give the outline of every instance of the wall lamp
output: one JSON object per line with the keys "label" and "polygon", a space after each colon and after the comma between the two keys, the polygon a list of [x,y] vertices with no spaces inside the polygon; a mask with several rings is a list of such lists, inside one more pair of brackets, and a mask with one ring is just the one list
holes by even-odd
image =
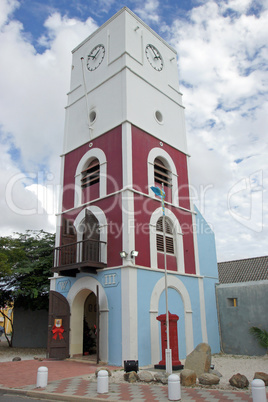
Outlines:
{"label": "wall lamp", "polygon": [[[132,250],[130,254],[130,257],[133,258],[138,256],[139,252],[134,250]],[[127,258],[128,254],[127,252],[123,251],[120,252],[120,257],[123,258]]]}
{"label": "wall lamp", "polygon": [[126,258],[128,255],[129,254],[124,251],[121,251],[120,254],[121,259],[122,258]]}
{"label": "wall lamp", "polygon": [[139,253],[140,252],[133,250],[133,252],[132,250],[130,254],[131,258],[137,257]]}

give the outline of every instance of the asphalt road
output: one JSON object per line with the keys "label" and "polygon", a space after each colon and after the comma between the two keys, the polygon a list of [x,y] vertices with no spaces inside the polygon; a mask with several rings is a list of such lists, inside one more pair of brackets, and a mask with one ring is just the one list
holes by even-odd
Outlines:
{"label": "asphalt road", "polygon": [[3,402],[21,402],[34,401],[51,402],[51,400],[45,399],[34,398],[30,397],[12,394],[8,394],[5,390],[0,390],[0,401]]}

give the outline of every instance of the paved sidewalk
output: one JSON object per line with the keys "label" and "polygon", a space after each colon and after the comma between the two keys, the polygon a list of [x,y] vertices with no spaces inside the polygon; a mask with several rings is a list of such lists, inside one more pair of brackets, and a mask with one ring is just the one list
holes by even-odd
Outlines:
{"label": "paved sidewalk", "polygon": [[[145,402],[159,401],[160,402],[168,401],[168,387],[163,385],[139,383],[140,384],[118,383],[109,383],[109,394],[97,394],[97,381],[88,381],[88,375],[94,373],[98,365],[85,362],[81,362],[69,360],[59,361],[46,360],[42,361],[32,360],[25,360],[17,362],[6,362],[0,363],[0,388],[4,388],[7,393],[21,393],[25,395],[62,401],[122,401]],[[195,401],[201,402],[220,401],[252,401],[250,393],[242,391],[228,391],[194,388],[188,388],[182,387],[181,392],[182,402]],[[45,389],[36,388],[37,371],[40,366],[46,366],[48,369],[48,385]],[[118,368],[108,366],[111,371]]]}

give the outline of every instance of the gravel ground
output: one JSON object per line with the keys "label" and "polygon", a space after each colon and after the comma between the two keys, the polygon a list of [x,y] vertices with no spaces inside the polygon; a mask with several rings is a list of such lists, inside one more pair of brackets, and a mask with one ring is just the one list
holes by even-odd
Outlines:
{"label": "gravel ground", "polygon": [[[268,373],[268,354],[261,356],[243,356],[235,355],[217,354],[212,356],[212,363],[214,366],[214,370],[217,370],[222,376],[218,385],[209,387],[211,388],[224,389],[234,389],[229,383],[229,379],[235,374],[239,373],[245,375],[250,383],[253,380],[255,372],[263,372]],[[4,341],[2,336],[2,342],[0,342],[0,362],[12,361],[13,358],[19,356],[23,360],[30,360],[36,358],[41,359],[46,358],[46,349],[35,348],[37,349],[29,348],[9,348],[6,341]],[[124,382],[123,374],[124,374],[123,369],[113,372],[110,382]],[[147,370],[155,374],[156,370],[152,370],[149,366]],[[94,375],[89,376],[93,381],[95,380]],[[183,359],[181,364],[184,364]]]}
{"label": "gravel ground", "polygon": [[8,344],[3,335],[0,339],[0,362],[6,362],[11,361],[15,357],[19,357],[23,360],[30,360],[35,358],[45,358],[46,356],[46,349],[44,348],[16,348],[12,347],[12,348],[8,347]]}

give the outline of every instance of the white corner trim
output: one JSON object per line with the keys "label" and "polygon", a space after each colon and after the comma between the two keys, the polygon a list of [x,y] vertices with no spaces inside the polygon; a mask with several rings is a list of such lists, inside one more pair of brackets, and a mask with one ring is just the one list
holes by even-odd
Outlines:
{"label": "white corner trim", "polygon": [[121,295],[122,317],[122,365],[125,360],[134,360],[138,359],[138,323],[137,300],[137,270],[132,268],[124,267],[121,271],[121,287],[122,291]]}

